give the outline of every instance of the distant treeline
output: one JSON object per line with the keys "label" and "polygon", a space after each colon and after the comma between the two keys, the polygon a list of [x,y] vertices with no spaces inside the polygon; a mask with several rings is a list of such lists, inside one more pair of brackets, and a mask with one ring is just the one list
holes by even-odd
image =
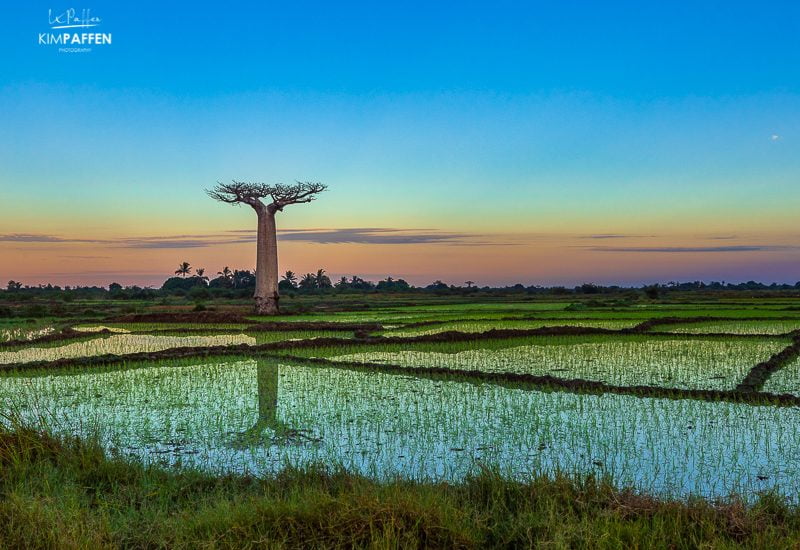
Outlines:
{"label": "distant treeline", "polygon": [[[280,292],[285,296],[300,295],[351,293],[424,293],[468,295],[526,294],[533,295],[584,295],[640,293],[651,299],[658,299],[674,292],[755,291],[800,291],[800,281],[794,284],[764,283],[753,281],[741,283],[711,282],[673,282],[635,287],[586,283],[574,287],[515,284],[501,287],[477,286],[472,280],[456,285],[437,280],[426,286],[414,286],[402,279],[387,278],[376,282],[366,280],[358,276],[342,277],[334,283],[321,268],[315,273],[308,273],[300,277],[291,271],[285,272],[279,285]],[[226,267],[213,279],[204,276],[204,270],[198,269],[194,275],[188,275],[188,269],[180,276],[168,278],[160,288],[121,285],[113,281],[108,287],[94,286],[67,286],[47,285],[29,286],[17,281],[9,281],[4,289],[0,289],[0,300],[21,301],[32,298],[50,298],[71,301],[75,299],[149,299],[171,296],[182,296],[197,300],[217,298],[249,298],[255,287],[255,274],[248,270],[230,270]]]}

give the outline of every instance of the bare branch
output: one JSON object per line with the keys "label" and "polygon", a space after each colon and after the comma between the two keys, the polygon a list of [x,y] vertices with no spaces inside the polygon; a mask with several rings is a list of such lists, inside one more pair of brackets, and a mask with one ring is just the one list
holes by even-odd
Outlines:
{"label": "bare branch", "polygon": [[205,191],[209,196],[218,201],[230,204],[238,204],[243,203],[254,207],[263,206],[259,198],[264,197],[260,184],[256,184],[232,180],[231,183],[225,184],[220,182],[212,189]]}
{"label": "bare branch", "polygon": [[316,198],[316,195],[326,190],[327,186],[318,182],[302,182],[298,181],[294,184],[290,185],[280,184],[276,185],[270,194],[273,200],[273,204],[279,209],[291,204],[305,203],[310,202]]}
{"label": "bare branch", "polygon": [[224,184],[220,182],[212,189],[205,191],[209,196],[218,201],[230,204],[247,204],[255,208],[263,207],[262,198],[268,197],[272,200],[269,206],[273,211],[281,211],[286,205],[310,202],[315,199],[315,195],[326,190],[327,186],[318,182],[298,182],[289,185],[280,183],[272,185],[232,180],[232,183]]}

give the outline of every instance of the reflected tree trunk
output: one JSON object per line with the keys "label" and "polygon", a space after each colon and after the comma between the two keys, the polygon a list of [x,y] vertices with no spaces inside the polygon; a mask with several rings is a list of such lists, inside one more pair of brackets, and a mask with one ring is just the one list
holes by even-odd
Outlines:
{"label": "reflected tree trunk", "polygon": [[274,431],[276,435],[281,435],[287,431],[287,425],[277,418],[278,407],[280,367],[277,363],[269,360],[257,360],[257,392],[258,416],[254,425],[242,434],[247,441],[259,440],[267,429]]}
{"label": "reflected tree trunk", "polygon": [[269,427],[274,429],[278,426],[284,426],[277,420],[277,413],[279,389],[279,381],[280,367],[278,364],[262,360],[258,360],[257,365],[258,407],[258,423],[265,427]]}

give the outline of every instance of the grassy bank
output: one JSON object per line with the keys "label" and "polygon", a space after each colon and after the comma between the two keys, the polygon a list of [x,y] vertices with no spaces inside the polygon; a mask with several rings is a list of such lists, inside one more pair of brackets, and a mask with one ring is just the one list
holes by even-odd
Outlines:
{"label": "grassy bank", "polygon": [[202,547],[242,547],[257,546],[298,548],[345,547],[403,548],[547,547],[670,548],[717,547],[790,548],[800,540],[800,512],[767,495],[749,507],[734,499],[725,503],[661,501],[612,488],[608,483],[596,480],[538,479],[525,483],[509,482],[487,472],[459,484],[378,483],[344,473],[294,470],[268,480],[239,477],[218,478],[191,472],[178,473],[145,467],[107,456],[95,445],[73,441],[63,442],[23,428],[0,432],[0,548]]}

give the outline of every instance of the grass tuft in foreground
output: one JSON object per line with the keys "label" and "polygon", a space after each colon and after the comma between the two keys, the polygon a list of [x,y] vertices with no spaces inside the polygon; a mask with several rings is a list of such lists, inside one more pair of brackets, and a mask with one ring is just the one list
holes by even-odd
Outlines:
{"label": "grass tuft in foreground", "polygon": [[722,503],[664,501],[614,489],[610,483],[598,479],[541,478],[525,483],[511,482],[486,471],[458,485],[400,481],[379,483],[342,472],[330,472],[322,469],[290,470],[268,480],[231,476],[219,478],[194,472],[173,472],[148,467],[107,456],[94,444],[78,441],[60,441],[28,429],[0,430],[0,548],[76,547],[240,547],[259,546],[295,548],[365,547],[390,548],[561,547],[606,547],[677,548],[705,546],[721,548],[742,546],[764,548],[792,547],[800,536],[800,511],[767,494],[750,507],[735,499]]}

